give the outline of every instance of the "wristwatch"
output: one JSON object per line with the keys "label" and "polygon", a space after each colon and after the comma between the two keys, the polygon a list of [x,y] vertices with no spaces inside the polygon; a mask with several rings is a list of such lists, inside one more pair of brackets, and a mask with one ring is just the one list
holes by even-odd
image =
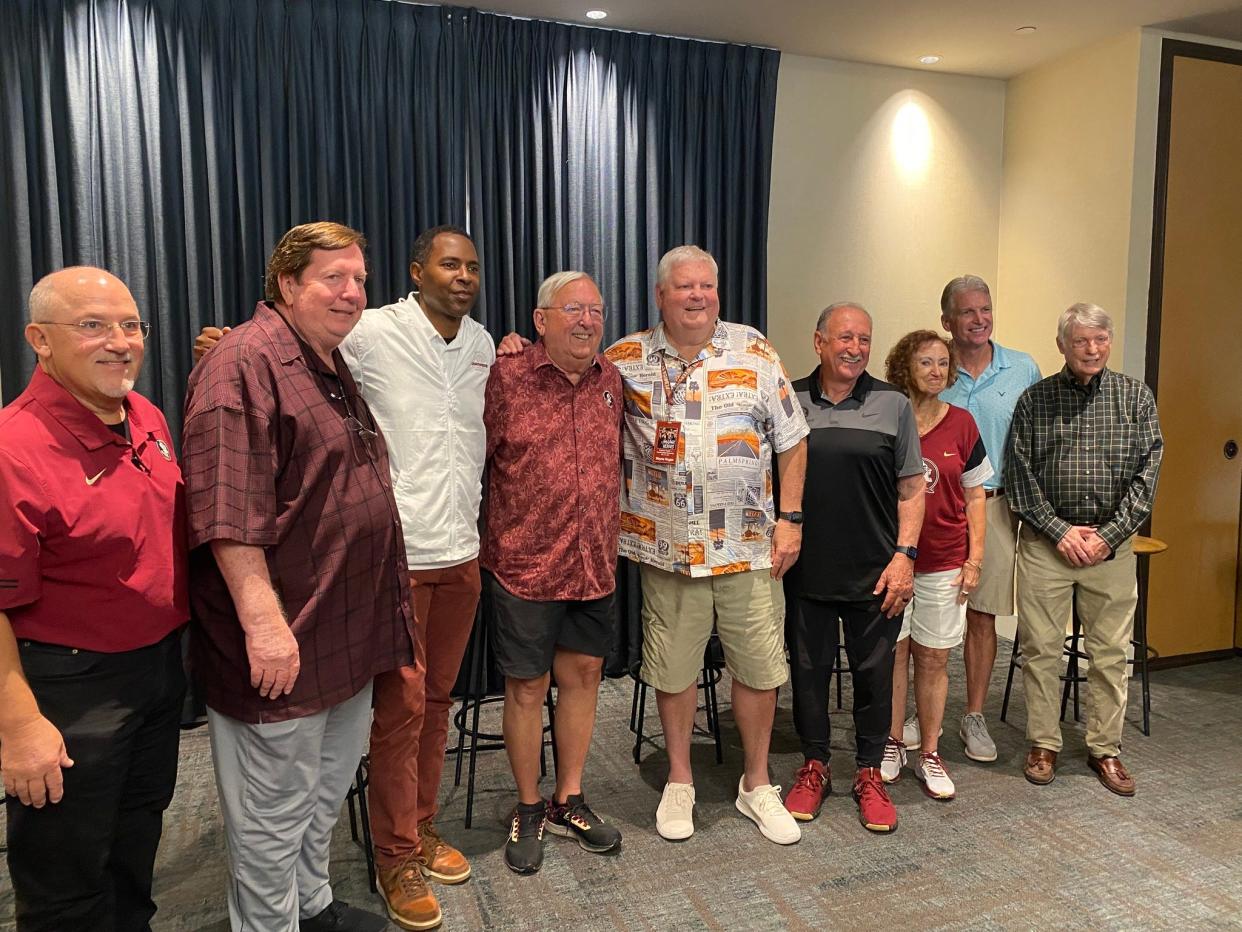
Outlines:
{"label": "wristwatch", "polygon": [[894,549],[896,553],[904,554],[912,560],[912,561],[917,560],[918,552],[917,547],[909,546],[898,546]]}
{"label": "wristwatch", "polygon": [[783,519],[788,521],[791,523],[801,525],[804,519],[804,515],[802,511],[790,511],[786,512],[778,512],[778,519]]}

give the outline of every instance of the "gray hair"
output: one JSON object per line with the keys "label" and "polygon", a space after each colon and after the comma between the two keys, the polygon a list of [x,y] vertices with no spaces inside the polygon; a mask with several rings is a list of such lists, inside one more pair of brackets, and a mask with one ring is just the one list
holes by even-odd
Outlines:
{"label": "gray hair", "polygon": [[981,277],[969,274],[956,277],[946,284],[942,292],[940,303],[943,317],[952,317],[956,311],[955,300],[957,295],[965,293],[979,291],[986,294],[991,302],[991,295],[989,286]]}
{"label": "gray hair", "polygon": [[552,307],[551,303],[560,290],[573,282],[584,279],[591,280],[588,274],[581,271],[568,270],[553,273],[543,280],[538,291],[536,306],[540,308]]}
{"label": "gray hair", "polygon": [[1112,318],[1103,308],[1091,303],[1076,303],[1063,311],[1059,318],[1057,332],[1058,340],[1062,347],[1069,347],[1071,329],[1076,325],[1088,328],[1106,329],[1111,341],[1114,335],[1114,326]]}
{"label": "gray hair", "polygon": [[850,308],[861,312],[874,327],[873,318],[869,311],[859,303],[852,301],[839,301],[831,304],[822,310],[817,321],[816,329],[822,333],[825,332],[825,328],[832,314],[839,309]]}
{"label": "gray hair", "polygon": [[33,287],[28,298],[28,307],[29,323],[42,323],[53,322],[58,306],[63,303],[55,280],[62,278],[66,272],[77,272],[86,277],[92,273],[113,276],[104,269],[93,266],[69,266],[46,274]]}
{"label": "gray hair", "polygon": [[705,262],[709,264],[715,277],[719,277],[717,262],[711,254],[695,245],[681,245],[668,250],[660,259],[657,268],[657,283],[662,284],[666,283],[674,267],[682,263],[695,262]]}

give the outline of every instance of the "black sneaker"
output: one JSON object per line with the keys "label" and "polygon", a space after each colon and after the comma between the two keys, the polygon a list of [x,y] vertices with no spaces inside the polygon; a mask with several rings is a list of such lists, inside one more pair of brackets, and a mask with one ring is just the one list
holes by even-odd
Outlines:
{"label": "black sneaker", "polygon": [[343,901],[334,899],[328,907],[314,917],[299,919],[299,932],[388,932],[392,927],[386,918],[349,905]]}
{"label": "black sneaker", "polygon": [[536,804],[518,804],[511,814],[510,831],[505,845],[504,858],[506,865],[515,872],[521,874],[533,874],[540,869],[543,858],[543,836],[545,824],[545,804],[541,802]]}
{"label": "black sneaker", "polygon": [[574,837],[583,849],[596,853],[606,853],[618,848],[622,841],[621,832],[614,826],[608,824],[591,810],[580,793],[568,797],[565,803],[557,803],[554,799],[548,800],[546,818],[548,831],[564,837]]}

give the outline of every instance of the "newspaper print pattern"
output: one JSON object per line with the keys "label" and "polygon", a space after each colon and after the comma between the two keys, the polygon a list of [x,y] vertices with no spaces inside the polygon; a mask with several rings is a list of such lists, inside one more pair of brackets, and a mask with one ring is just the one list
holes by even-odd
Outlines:
{"label": "newspaper print pattern", "polygon": [[[667,341],[662,325],[624,337],[604,354],[621,371],[624,387],[623,481],[621,491],[621,556],[665,570],[698,577],[769,568],[775,515],[772,474],[774,453],[784,452],[808,435],[809,429],[775,349],[760,332],[747,326],[719,321],[710,342],[694,360],[682,360]],[[676,421],[682,424],[675,464],[664,466],[651,462],[657,421]],[[666,379],[674,397],[666,399]]]}

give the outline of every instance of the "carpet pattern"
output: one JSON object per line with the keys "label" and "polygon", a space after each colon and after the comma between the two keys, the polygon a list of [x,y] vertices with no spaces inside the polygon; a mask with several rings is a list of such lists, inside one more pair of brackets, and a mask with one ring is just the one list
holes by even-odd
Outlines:
{"label": "carpet pattern", "polygon": [[[569,840],[547,835],[544,869],[530,878],[508,872],[500,856],[514,791],[503,752],[480,754],[473,829],[464,830],[465,788],[453,789],[451,760],[445,774],[440,832],[470,856],[475,877],[460,887],[437,886],[447,930],[506,929],[660,930],[890,928],[973,930],[1057,927],[1067,929],[1242,928],[1242,659],[1153,673],[1152,737],[1141,736],[1138,682],[1133,683],[1122,756],[1138,781],[1138,796],[1128,801],[1106,792],[1086,766],[1082,726],[1067,722],[1060,769],[1053,785],[1035,788],[1022,778],[1024,704],[1018,679],[1006,724],[997,721],[1009,647],[1003,644],[987,713],[1000,758],[987,766],[966,761],[956,730],[964,696],[959,652],[953,660],[943,755],[958,788],[958,799],[944,804],[926,797],[909,769],[892,789],[901,824],[893,837],[875,836],[860,827],[849,791],[853,770],[853,735],[849,712],[833,712],[834,793],[797,845],[783,848],[768,842],[733,807],[742,754],[728,710],[728,677],[720,687],[726,763],[717,767],[710,739],[695,739],[696,834],[684,843],[666,843],[654,833],[654,815],[666,767],[653,700],[648,702],[647,729],[657,735],[636,768],[631,757],[631,680],[606,681],[586,781],[588,801],[624,832],[623,850],[612,857],[589,854]],[[167,818],[157,873],[157,930],[228,930],[224,898],[225,856],[205,728],[183,736],[178,790]],[[342,899],[382,909],[367,887],[365,861],[343,816],[334,839],[333,889]],[[771,758],[774,781],[787,786],[801,760],[784,689],[781,693]],[[13,929],[13,904],[6,871],[0,870],[0,929]],[[498,729],[499,706],[486,710],[485,725]]]}

